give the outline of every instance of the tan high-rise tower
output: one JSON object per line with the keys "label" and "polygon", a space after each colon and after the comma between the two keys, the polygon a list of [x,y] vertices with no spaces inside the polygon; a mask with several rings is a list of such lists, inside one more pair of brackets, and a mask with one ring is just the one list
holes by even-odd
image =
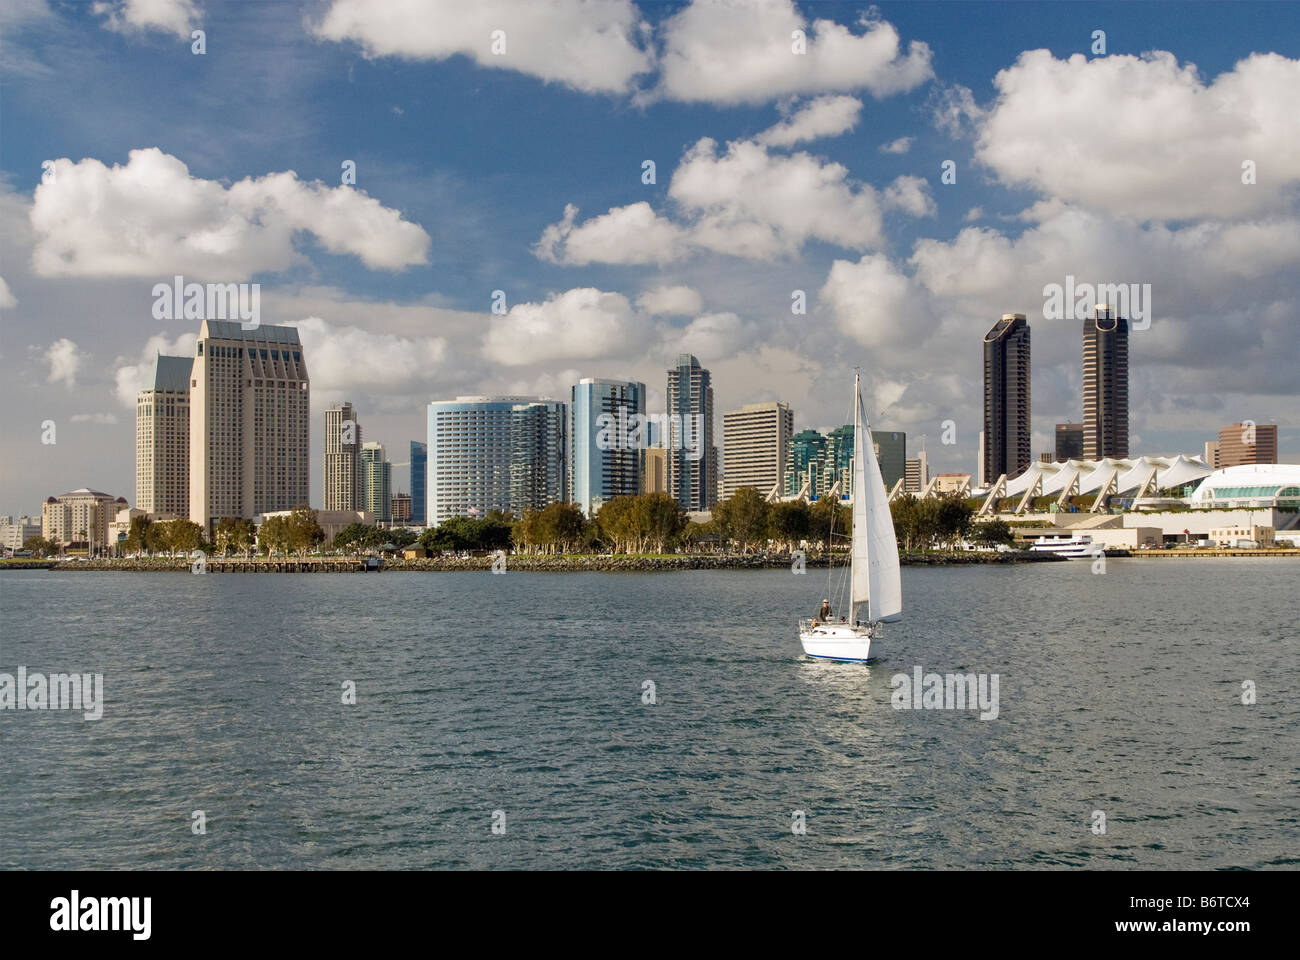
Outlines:
{"label": "tan high-rise tower", "polygon": [[722,497],[727,499],[742,487],[752,487],[765,497],[783,480],[790,441],[793,432],[793,412],[787,404],[773,401],[746,405],[737,410],[725,413],[723,418],[724,434]]}
{"label": "tan high-rise tower", "polygon": [[184,517],[189,513],[189,470],[190,386],[193,358],[157,355],[151,378],[137,397],[135,507],[148,513]]}
{"label": "tan high-rise tower", "polygon": [[363,471],[360,453],[362,448],[362,430],[351,401],[325,410],[324,452],[323,457],[323,510],[358,510],[367,509],[363,503]]}
{"label": "tan high-rise tower", "polygon": [[190,518],[210,534],[215,522],[223,517],[250,518],[265,512],[289,509],[309,501],[309,380],[296,328],[263,324],[246,331],[239,322],[206,320],[201,327],[190,383]]}

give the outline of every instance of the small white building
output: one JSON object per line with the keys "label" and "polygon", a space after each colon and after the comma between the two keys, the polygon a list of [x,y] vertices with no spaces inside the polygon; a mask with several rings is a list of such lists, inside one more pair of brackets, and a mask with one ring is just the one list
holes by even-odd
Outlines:
{"label": "small white building", "polygon": [[1271,547],[1275,541],[1275,531],[1273,527],[1261,525],[1236,525],[1210,528],[1208,538],[1220,547],[1235,547],[1249,544],[1261,547]]}

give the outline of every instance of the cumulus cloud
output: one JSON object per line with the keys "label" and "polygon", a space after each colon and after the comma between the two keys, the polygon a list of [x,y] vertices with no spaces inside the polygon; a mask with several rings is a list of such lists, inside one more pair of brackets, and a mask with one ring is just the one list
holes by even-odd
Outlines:
{"label": "cumulus cloud", "polygon": [[[369,57],[391,56],[415,60],[442,60],[461,53],[480,66],[512,70],[589,93],[625,93],[632,88],[636,76],[652,69],[653,59],[638,41],[646,26],[632,0],[550,0],[545,4],[520,0],[477,0],[473,4],[454,0],[334,0],[312,29],[318,37],[338,42],[355,41]],[[493,52],[494,32],[504,32],[504,53]]]}
{"label": "cumulus cloud", "polygon": [[702,309],[702,299],[700,294],[690,286],[659,286],[642,294],[637,301],[637,307],[647,314],[661,316],[688,316],[696,314]]}
{"label": "cumulus cloud", "polygon": [[437,380],[447,355],[446,340],[438,336],[400,336],[369,331],[358,327],[331,323],[314,315],[295,323],[302,342],[314,393],[321,392],[327,400],[352,391],[401,391]]}
{"label": "cumulus cloud", "polygon": [[355,188],[301,182],[292,171],[241,180],[227,188],[217,181],[192,177],[184,162],[155,148],[130,151],[128,164],[109,167],[95,159],[56,160],[52,179],[37,186],[29,220],[37,236],[32,263],[41,276],[156,276],[183,273],[225,281],[240,280],[259,272],[280,272],[302,259],[293,242],[296,231],[310,232],[328,252],[357,256],[368,268],[394,270],[426,261],[431,239],[424,230]]}
{"label": "cumulus cloud", "polygon": [[974,127],[984,116],[984,111],[978,106],[970,89],[960,84],[938,89],[929,100],[932,120],[937,128],[955,138],[965,136],[971,133]]}
{"label": "cumulus cloud", "polygon": [[[1089,59],[1080,54],[1059,61],[1047,49],[1023,52],[1015,64],[996,75],[997,98],[980,126],[976,156],[1007,184],[1032,187],[1051,197],[1088,205],[1123,218],[1174,220],[1257,215],[1294,196],[1300,177],[1300,114],[1296,110],[1295,91],[1300,88],[1300,62],[1275,54],[1253,54],[1207,84],[1192,64],[1180,65],[1172,53],[1154,52],[1140,57],[1120,55]],[[1257,164],[1257,184],[1243,184],[1243,162]]]}
{"label": "cumulus cloud", "polygon": [[853,129],[859,118],[863,104],[855,97],[841,95],[819,97],[803,105],[791,116],[755,137],[756,142],[770,146],[790,146],[798,142],[836,136]]}
{"label": "cumulus cloud", "polygon": [[737,314],[729,312],[704,314],[694,319],[675,336],[676,346],[674,352],[692,353],[700,357],[728,357],[754,345],[755,335],[753,325],[742,320]]}
{"label": "cumulus cloud", "polygon": [[904,175],[897,178],[883,191],[883,203],[888,207],[900,209],[916,217],[933,216],[938,210],[931,195],[929,183],[924,178]]}
{"label": "cumulus cloud", "polygon": [[904,136],[884,144],[879,148],[882,153],[891,154],[904,154],[909,151],[915,139],[914,137]]}
{"label": "cumulus cloud", "polygon": [[[930,48],[922,42],[912,41],[904,54],[896,28],[866,13],[858,20],[859,33],[825,18],[808,23],[791,0],[751,0],[742,4],[705,0],[696,0],[662,24],[663,48],[658,94],[683,101],[706,101],[722,104],[759,103],[787,96],[863,90],[878,98],[912,89],[932,77]],[[806,41],[805,53],[795,53],[794,31],[802,31]]]}
{"label": "cumulus cloud", "polygon": [[819,295],[820,300],[830,309],[832,318],[840,330],[863,346],[875,348],[898,345],[923,340],[926,332],[922,322],[929,318],[922,310],[923,299],[914,288],[913,282],[882,253],[865,254],[857,263],[844,260],[834,261]]}
{"label": "cumulus cloud", "polygon": [[575,227],[578,208],[571,204],[566,205],[563,219],[546,227],[532,250],[541,259],[553,262],[580,265],[596,262],[623,264],[644,263],[664,263],[674,260],[683,254],[684,231],[670,221],[659,216],[648,203],[643,201],[623,207],[614,208]]}
{"label": "cumulus cloud", "polygon": [[10,309],[16,306],[18,302],[12,293],[3,277],[0,277],[0,309]]}
{"label": "cumulus cloud", "polygon": [[[775,156],[755,141],[735,141],[720,150],[716,141],[705,137],[689,149],[674,173],[667,193],[679,216],[676,220],[657,213],[645,201],[616,209],[577,225],[575,206],[566,207],[564,220],[546,227],[533,252],[542,259],[570,264],[603,263],[664,263],[701,249],[746,258],[762,259],[794,255],[807,241],[818,240],[853,249],[867,249],[881,240],[881,198],[870,185],[852,182],[845,167],[802,152]],[[901,184],[896,192],[898,203],[915,203],[914,189]]]}
{"label": "cumulus cloud", "polygon": [[552,360],[586,360],[614,356],[635,349],[635,345],[644,342],[645,326],[638,323],[631,304],[622,294],[605,292],[594,288],[576,288],[549,297],[544,303],[518,303],[504,315],[493,316],[483,344],[483,356],[497,363],[516,366]]}
{"label": "cumulus cloud", "polygon": [[105,18],[104,27],[119,32],[154,31],[171,34],[189,41],[192,29],[198,25],[200,12],[196,4],[190,0],[104,0],[94,3],[92,8],[94,13]]}
{"label": "cumulus cloud", "polygon": [[47,383],[63,383],[70,388],[75,388],[77,375],[81,368],[83,359],[75,342],[67,338],[60,338],[49,346],[42,356],[49,367]]}

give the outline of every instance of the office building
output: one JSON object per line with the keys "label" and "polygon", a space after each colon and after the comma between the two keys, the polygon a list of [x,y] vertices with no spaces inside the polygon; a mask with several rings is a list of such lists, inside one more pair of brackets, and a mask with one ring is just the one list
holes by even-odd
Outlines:
{"label": "office building", "polygon": [[640,452],[640,473],[641,481],[638,492],[642,494],[668,492],[667,469],[667,451],[661,447],[644,447]]}
{"label": "office building", "polygon": [[1129,349],[1127,320],[1116,315],[1109,305],[1096,305],[1093,317],[1085,319],[1083,330],[1083,459],[1127,458],[1129,443]]}
{"label": "office building", "polygon": [[915,458],[906,460],[906,468],[904,488],[906,492],[915,493],[921,493],[929,483],[930,478],[929,474],[927,453],[922,449]]}
{"label": "office building", "polygon": [[1237,423],[1220,430],[1217,446],[1217,467],[1224,468],[1241,465],[1274,464],[1278,462],[1278,427],[1274,424],[1249,424]]}
{"label": "office building", "polygon": [[363,484],[361,451],[363,443],[361,426],[352,403],[346,401],[325,411],[323,446],[323,510],[363,510]]}
{"label": "office building", "polygon": [[872,429],[872,434],[875,451],[884,485],[887,492],[891,491],[898,481],[905,479],[906,467],[906,436],[904,432]]}
{"label": "office building", "polygon": [[723,415],[724,463],[720,496],[726,500],[742,487],[752,487],[765,497],[781,484],[784,476],[789,444],[793,433],[793,412],[787,404],[776,402],[764,402],[746,405]]}
{"label": "office building", "polygon": [[190,428],[190,384],[194,358],[157,355],[153,370],[143,390],[137,394],[135,495],[137,508],[144,511],[185,517],[189,512]]}
{"label": "office building", "polygon": [[1023,314],[1004,314],[984,337],[984,476],[995,480],[1002,475],[1012,479],[1027,469],[1032,460],[1031,443],[1031,371],[1030,328]]}
{"label": "office building", "polygon": [[189,517],[211,537],[216,521],[228,517],[244,519],[309,503],[309,380],[298,332],[292,327],[263,324],[246,331],[239,322],[207,320],[202,323],[190,380],[190,424]]}
{"label": "office building", "polygon": [[1206,463],[1213,468],[1219,469],[1219,441],[1207,441],[1204,445],[1204,452],[1203,457]]}
{"label": "office building", "polygon": [[686,511],[706,511],[711,509],[716,501],[718,489],[718,458],[714,435],[713,410],[713,392],[710,372],[702,367],[695,355],[679,354],[676,366],[667,371],[667,407],[669,435],[666,439],[669,492]]}
{"label": "office building", "polygon": [[570,482],[571,498],[588,516],[597,512],[602,504],[615,497],[637,495],[641,489],[642,450],[650,444],[641,427],[646,410],[646,385],[637,381],[586,378],[571,387],[570,418],[571,463]]}
{"label": "office building", "polygon": [[1082,423],[1057,423],[1055,427],[1055,437],[1054,458],[1055,462],[1061,462],[1083,458],[1084,438],[1084,428]]}
{"label": "office building", "polygon": [[372,515],[376,522],[390,522],[392,517],[391,463],[387,460],[385,448],[379,443],[369,442],[362,445],[360,454],[362,481],[362,510]]}
{"label": "office building", "polygon": [[411,495],[400,492],[392,496],[390,514],[393,524],[411,524],[412,502]]}
{"label": "office building", "polygon": [[424,526],[426,522],[427,512],[427,442],[410,441],[410,450],[411,524]]}
{"label": "office building", "polygon": [[438,526],[443,520],[459,516],[482,517],[492,510],[511,511],[517,515],[528,509],[541,509],[553,502],[568,502],[568,404],[559,400],[531,397],[462,396],[453,401],[434,401],[428,407],[428,449],[427,526]]}

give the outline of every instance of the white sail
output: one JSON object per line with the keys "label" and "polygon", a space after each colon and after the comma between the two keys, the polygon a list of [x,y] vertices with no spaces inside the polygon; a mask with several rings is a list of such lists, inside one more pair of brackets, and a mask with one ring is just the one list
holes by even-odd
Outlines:
{"label": "white sail", "polygon": [[857,604],[869,602],[869,619],[876,621],[895,621],[901,618],[902,602],[900,563],[890,509],[861,396],[859,381],[855,376],[855,433],[853,467],[852,551],[851,602],[855,620]]}

